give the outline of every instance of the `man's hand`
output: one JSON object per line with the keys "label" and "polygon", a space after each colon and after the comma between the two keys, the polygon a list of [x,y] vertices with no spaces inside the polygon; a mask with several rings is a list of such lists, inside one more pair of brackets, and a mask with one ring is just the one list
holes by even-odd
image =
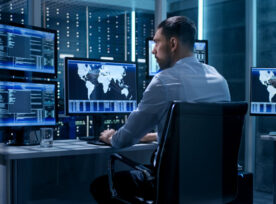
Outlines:
{"label": "man's hand", "polygon": [[112,136],[117,132],[113,129],[108,129],[104,131],[100,134],[100,135],[99,139],[107,144],[111,145]]}
{"label": "man's hand", "polygon": [[150,133],[146,134],[143,138],[140,139],[141,142],[150,142],[157,141],[157,133]]}

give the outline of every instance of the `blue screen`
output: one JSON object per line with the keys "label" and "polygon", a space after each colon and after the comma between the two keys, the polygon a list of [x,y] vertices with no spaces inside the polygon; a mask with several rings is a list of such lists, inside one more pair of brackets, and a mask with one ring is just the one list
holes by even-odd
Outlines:
{"label": "blue screen", "polygon": [[251,110],[251,114],[262,114],[271,115],[276,114],[276,68],[252,68],[251,73]]}
{"label": "blue screen", "polygon": [[56,124],[55,109],[55,90],[56,88],[54,84],[41,84],[35,83],[13,82],[6,82],[0,81],[0,126],[43,126],[54,125]]}
{"label": "blue screen", "polygon": [[153,40],[149,40],[148,43],[148,61],[149,59],[148,63],[149,71],[148,69],[149,75],[149,76],[153,76],[159,72],[160,68],[154,55],[153,53],[152,55],[152,52],[155,46],[155,42]]}
{"label": "blue screen", "polygon": [[0,69],[20,71],[33,72],[42,73],[55,74],[55,35],[54,33],[13,26],[0,24]]}
{"label": "blue screen", "polygon": [[207,64],[207,46],[206,42],[202,41],[203,42],[199,41],[196,41],[194,45],[194,54],[196,58],[197,58],[199,62]]}
{"label": "blue screen", "polygon": [[68,59],[66,67],[67,79],[66,83],[67,97],[67,105],[68,113],[85,113],[127,113],[136,109],[137,103],[136,65],[134,64],[110,62],[74,60]]}

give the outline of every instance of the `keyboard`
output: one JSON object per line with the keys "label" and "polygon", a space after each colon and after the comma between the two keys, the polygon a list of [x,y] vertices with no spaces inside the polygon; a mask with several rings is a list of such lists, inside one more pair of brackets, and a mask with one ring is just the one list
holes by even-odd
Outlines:
{"label": "keyboard", "polygon": [[107,146],[109,145],[101,141],[97,138],[93,136],[87,136],[89,137],[85,136],[83,137],[79,137],[79,140],[87,141],[88,144],[100,145],[104,145]]}
{"label": "keyboard", "polygon": [[109,145],[103,142],[96,138],[93,139],[95,140],[91,140],[87,141],[88,144],[101,145],[105,146],[109,146]]}
{"label": "keyboard", "polygon": [[[85,136],[83,137],[79,137],[79,140],[87,141],[88,144],[100,145],[107,146],[111,146],[101,141],[97,138],[93,136]],[[142,142],[140,140],[138,144],[146,144],[155,143],[153,142]]]}

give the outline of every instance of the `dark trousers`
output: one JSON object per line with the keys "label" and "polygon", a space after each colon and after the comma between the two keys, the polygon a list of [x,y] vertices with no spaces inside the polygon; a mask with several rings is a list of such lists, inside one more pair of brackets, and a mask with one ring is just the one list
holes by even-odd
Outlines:
{"label": "dark trousers", "polygon": [[[148,181],[142,172],[135,170],[130,171],[124,171],[115,173],[113,179],[115,188],[118,194],[123,199],[129,202],[134,204],[140,202],[137,202],[137,197],[146,199],[147,200],[154,200],[155,193],[154,190],[154,181]],[[97,178],[93,181],[90,187],[90,191],[96,201],[100,204],[122,203],[111,198],[111,193],[109,189],[108,176],[106,175]]]}

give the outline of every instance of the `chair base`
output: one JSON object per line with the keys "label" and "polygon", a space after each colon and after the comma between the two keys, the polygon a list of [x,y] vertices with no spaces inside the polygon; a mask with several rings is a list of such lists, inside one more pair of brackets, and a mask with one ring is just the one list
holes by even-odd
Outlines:
{"label": "chair base", "polygon": [[252,173],[240,172],[238,178],[238,193],[236,199],[229,204],[253,204],[253,175]]}

